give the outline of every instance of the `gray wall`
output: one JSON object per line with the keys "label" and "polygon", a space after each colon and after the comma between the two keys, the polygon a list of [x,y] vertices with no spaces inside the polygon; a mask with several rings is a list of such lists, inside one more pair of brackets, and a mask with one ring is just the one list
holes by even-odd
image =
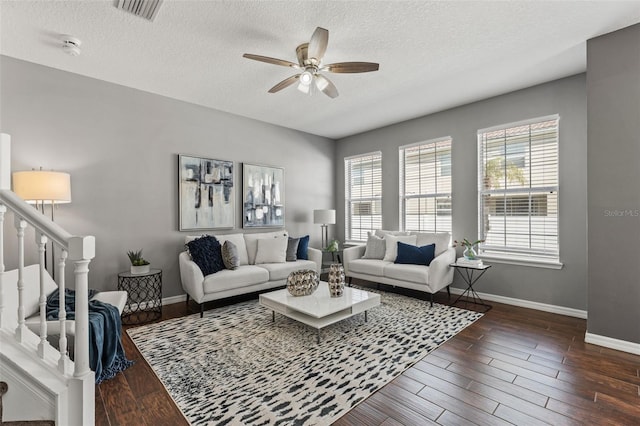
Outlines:
{"label": "gray wall", "polygon": [[588,289],[589,305],[588,332],[640,344],[640,263],[637,249],[640,240],[640,24],[588,41],[587,55],[588,131],[588,183],[589,187],[588,224],[589,250]]}
{"label": "gray wall", "polygon": [[[399,229],[399,171],[398,146],[450,135],[453,141],[452,165],[453,169],[453,239],[477,237],[477,129],[557,113],[560,117],[560,258],[564,265],[563,270],[557,270],[493,263],[494,267],[479,281],[477,290],[482,292],[584,310],[587,306],[586,291],[587,252],[586,247],[586,202],[587,194],[586,175],[586,100],[585,75],[581,74],[390,126],[339,140],[336,153],[336,194],[337,217],[341,220],[337,228],[340,238],[344,238],[344,157],[380,150],[383,156],[383,205],[384,229]],[[463,287],[457,276],[455,286]]]}
{"label": "gray wall", "polygon": [[[184,235],[203,232],[178,232],[178,212],[177,157],[179,153],[234,161],[236,168],[236,230],[223,232],[242,232],[241,191],[242,184],[241,163],[245,162],[285,167],[286,229],[293,235],[311,234],[311,246],[320,246],[320,227],[313,224],[312,209],[331,208],[333,203],[335,141],[105,82],[25,62],[0,55],[1,94],[0,131],[12,135],[12,170],[26,170],[39,167],[69,172],[72,180],[72,204],[59,206],[55,220],[74,235],[96,235],[97,256],[90,266],[90,287],[100,289],[114,289],[117,283],[117,272],[129,269],[126,250],[142,248],[152,267],[163,268],[164,297],[182,294],[176,255],[183,249]],[[8,269],[16,268],[15,251],[10,249],[5,262]],[[9,215],[4,232],[13,234],[13,217]],[[9,244],[15,244],[15,237],[9,237]]]}

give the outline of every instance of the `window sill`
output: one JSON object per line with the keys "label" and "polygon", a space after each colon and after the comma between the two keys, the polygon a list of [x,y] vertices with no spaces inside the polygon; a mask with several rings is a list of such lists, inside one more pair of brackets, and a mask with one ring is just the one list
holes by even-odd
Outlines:
{"label": "window sill", "polygon": [[561,270],[564,264],[559,261],[542,258],[526,257],[508,256],[493,254],[485,254],[487,253],[478,255],[479,258],[492,262],[522,266],[543,268]]}

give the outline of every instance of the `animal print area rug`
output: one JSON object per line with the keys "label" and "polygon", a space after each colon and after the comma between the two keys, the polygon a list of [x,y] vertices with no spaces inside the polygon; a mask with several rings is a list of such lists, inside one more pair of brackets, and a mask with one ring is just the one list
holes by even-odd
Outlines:
{"label": "animal print area rug", "polygon": [[429,302],[391,293],[381,292],[381,305],[370,310],[367,323],[362,313],[323,329],[321,344],[316,343],[316,330],[278,314],[273,323],[271,311],[259,305],[256,300],[207,311],[202,319],[197,314],[130,329],[128,333],[190,423],[196,425],[329,425],[441,344],[481,317],[480,313],[437,304],[430,308]]}

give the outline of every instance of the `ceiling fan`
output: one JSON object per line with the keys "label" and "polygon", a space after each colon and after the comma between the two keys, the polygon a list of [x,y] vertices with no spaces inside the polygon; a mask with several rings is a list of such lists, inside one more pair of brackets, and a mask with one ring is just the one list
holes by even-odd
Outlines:
{"label": "ceiling fan", "polygon": [[359,73],[375,71],[379,69],[379,63],[363,62],[344,62],[322,65],[322,60],[328,44],[328,30],[317,26],[309,43],[303,43],[296,48],[298,63],[269,57],[245,53],[242,57],[272,64],[290,67],[300,71],[298,74],[291,76],[272,87],[268,92],[275,93],[298,82],[298,89],[305,93],[311,93],[314,86],[331,98],[335,98],[339,95],[337,89],[333,83],[320,72],[326,71],[336,73]]}

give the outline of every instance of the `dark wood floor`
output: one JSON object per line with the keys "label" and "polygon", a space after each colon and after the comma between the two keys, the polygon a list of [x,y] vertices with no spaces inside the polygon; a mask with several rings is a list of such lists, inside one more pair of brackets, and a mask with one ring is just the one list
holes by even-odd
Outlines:
{"label": "dark wood floor", "polygon": [[[453,425],[535,425],[542,424],[565,425],[640,425],[640,357],[584,343],[586,320],[494,303],[493,308],[481,319],[451,339],[370,397],[337,421],[334,425],[425,425],[430,424]],[[96,425],[184,425],[188,424],[127,335],[123,332],[123,342],[128,356],[136,361],[135,365],[113,379],[96,386]],[[188,313],[184,302],[163,307],[163,320],[197,312],[194,304]],[[447,303],[446,293],[437,294],[436,300]]]}

